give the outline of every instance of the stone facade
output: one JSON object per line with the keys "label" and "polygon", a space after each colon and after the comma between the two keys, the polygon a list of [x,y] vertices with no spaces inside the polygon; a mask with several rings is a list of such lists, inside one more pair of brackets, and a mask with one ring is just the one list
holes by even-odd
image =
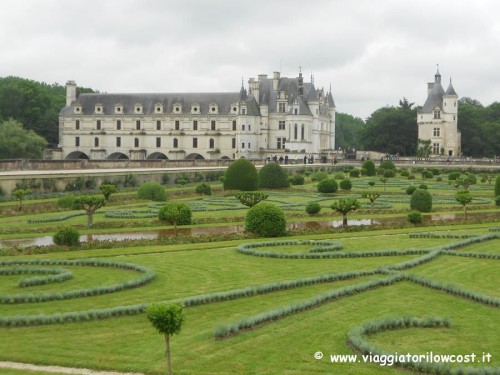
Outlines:
{"label": "stone facade", "polygon": [[441,76],[438,69],[436,73],[434,82],[428,83],[428,97],[422,108],[417,112],[418,140],[430,140],[431,154],[452,157],[461,155],[461,134],[458,130],[457,126],[458,114],[458,97],[450,80],[449,86],[445,92],[441,84]]}
{"label": "stone facade", "polygon": [[297,78],[281,77],[279,72],[274,72],[272,80],[263,74],[248,81],[248,90],[242,85],[240,92],[220,93],[115,94],[77,94],[75,81],[68,81],[66,106],[61,110],[59,124],[60,154],[62,159],[123,159],[142,160],[167,159],[171,160],[190,159],[232,159],[240,157],[255,158],[277,157],[302,158],[305,154],[317,157],[331,153],[335,148],[335,106],[332,93],[316,88],[313,82],[305,83],[301,72]]}

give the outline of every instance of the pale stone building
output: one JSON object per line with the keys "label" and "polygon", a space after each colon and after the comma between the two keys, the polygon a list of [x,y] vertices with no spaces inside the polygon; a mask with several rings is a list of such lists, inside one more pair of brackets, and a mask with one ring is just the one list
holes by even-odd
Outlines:
{"label": "pale stone building", "polygon": [[243,156],[248,158],[285,157],[296,159],[308,155],[318,156],[330,154],[335,148],[335,106],[332,93],[316,88],[311,77],[311,82],[305,83],[301,72],[297,78],[281,77],[279,72],[274,72],[272,79],[263,74],[248,81],[248,90],[242,85],[239,92],[217,93],[118,94],[86,94],[76,95],[76,83],[70,80],[66,86],[67,92],[66,105],[61,111],[59,124],[60,154],[62,159],[175,159],[233,159]]}
{"label": "pale stone building", "polygon": [[451,80],[445,92],[441,84],[441,76],[438,69],[436,73],[434,82],[428,83],[428,97],[422,108],[417,112],[418,140],[430,140],[431,151],[432,155],[457,156],[461,155],[461,134],[458,130],[457,126],[458,112],[458,97],[452,85]]}

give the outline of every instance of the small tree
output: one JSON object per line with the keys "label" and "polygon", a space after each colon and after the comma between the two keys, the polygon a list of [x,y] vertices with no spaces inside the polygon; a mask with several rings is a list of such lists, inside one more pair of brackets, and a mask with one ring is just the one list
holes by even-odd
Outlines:
{"label": "small tree", "polygon": [[81,209],[85,210],[87,217],[87,228],[90,228],[93,224],[93,216],[95,212],[106,204],[106,201],[104,197],[96,196],[82,196],[84,197],[79,197],[75,199],[75,204],[79,205]]}
{"label": "small tree", "polygon": [[192,212],[189,206],[184,203],[173,202],[165,205],[159,211],[159,220],[164,221],[174,226],[174,228],[177,228],[177,225],[190,225],[192,222]]}
{"label": "small tree", "polygon": [[386,191],[386,183],[388,182],[389,178],[385,177],[381,177],[380,180],[384,185],[384,191]]}
{"label": "small tree", "polygon": [[349,199],[341,199],[335,202],[330,206],[333,210],[342,214],[343,216],[343,226],[347,228],[348,224],[347,216],[349,212],[354,211],[360,208],[360,204],[356,199],[352,198],[347,198]]}
{"label": "small tree", "polygon": [[380,196],[380,194],[379,193],[375,193],[363,192],[362,195],[363,198],[366,198],[370,200],[371,206],[371,213],[373,213],[375,202]]}
{"label": "small tree", "polygon": [[168,305],[162,304],[151,304],[146,309],[146,316],[158,333],[164,335],[166,344],[166,350],[165,352],[166,356],[167,370],[169,375],[172,375],[172,370],[170,350],[170,336],[180,333],[185,317],[182,304],[178,303],[172,303]]}
{"label": "small tree", "polygon": [[494,193],[495,197],[500,196],[500,176],[499,174],[496,178],[495,183]]}
{"label": "small tree", "polygon": [[467,221],[467,205],[472,202],[473,198],[468,190],[457,191],[455,200],[462,205],[463,205],[464,209],[464,220]]}
{"label": "small tree", "polygon": [[308,203],[305,209],[306,213],[307,213],[310,215],[314,215],[320,212],[321,208],[320,204],[317,202],[311,202],[309,203]]}
{"label": "small tree", "polygon": [[21,212],[23,208],[22,203],[24,199],[27,195],[31,194],[31,190],[27,189],[17,189],[14,191],[14,195],[19,202],[19,209],[18,207],[19,212]]}
{"label": "small tree", "polygon": [[252,207],[256,205],[258,203],[268,198],[268,194],[261,192],[247,192],[243,193],[239,193],[234,196],[244,205],[248,207]]}
{"label": "small tree", "polygon": [[117,188],[116,185],[112,184],[101,184],[99,187],[99,189],[102,193],[106,201],[107,202],[112,194],[116,193],[117,192]]}

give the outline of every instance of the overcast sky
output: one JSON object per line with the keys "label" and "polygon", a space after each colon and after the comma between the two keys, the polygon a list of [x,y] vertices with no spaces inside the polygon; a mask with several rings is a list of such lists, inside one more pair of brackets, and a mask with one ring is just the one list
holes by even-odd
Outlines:
{"label": "overcast sky", "polygon": [[46,82],[63,84],[72,78],[79,85],[105,92],[202,92],[239,91],[243,77],[246,88],[248,79],[262,73],[272,76],[273,71],[281,71],[282,76],[296,77],[300,66],[308,83],[312,72],[317,87],[331,87],[338,111],[365,118],[380,107],[397,104],[402,97],[421,106],[426,98],[426,83],[433,80],[438,63],[445,89],[451,77],[458,95],[472,97],[487,105],[500,99],[500,1],[458,1],[346,0],[275,1],[199,0],[0,0],[0,77],[12,75]]}

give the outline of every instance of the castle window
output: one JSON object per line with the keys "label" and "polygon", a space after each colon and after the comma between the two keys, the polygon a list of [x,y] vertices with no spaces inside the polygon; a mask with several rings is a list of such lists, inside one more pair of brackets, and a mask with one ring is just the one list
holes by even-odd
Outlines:
{"label": "castle window", "polygon": [[161,130],[161,120],[157,120],[156,123],[156,130]]}
{"label": "castle window", "polygon": [[99,138],[97,137],[95,137],[94,142],[94,147],[99,147]]}
{"label": "castle window", "polygon": [[75,146],[78,147],[80,146],[80,137],[75,137]]}
{"label": "castle window", "polygon": [[136,120],[136,130],[140,130],[141,128],[141,122],[140,120]]}
{"label": "castle window", "polygon": [[121,113],[122,111],[122,107],[120,105],[116,105],[118,106],[115,106],[115,113]]}
{"label": "castle window", "polygon": [[245,124],[242,124],[242,131],[245,131]]}
{"label": "castle window", "polygon": [[161,147],[161,139],[162,138],[158,137],[156,139],[156,146],[157,148]]}
{"label": "castle window", "polygon": [[178,140],[179,139],[175,138],[173,140],[173,148],[178,148]]}
{"label": "castle window", "polygon": [[286,138],[282,138],[278,137],[277,140],[277,149],[284,149],[285,147],[285,142]]}
{"label": "castle window", "polygon": [[121,130],[121,120],[117,120],[116,123],[116,128],[117,130]]}
{"label": "castle window", "polygon": [[285,121],[279,121],[278,129],[281,130],[285,130]]}
{"label": "castle window", "polygon": [[97,130],[101,130],[101,120],[97,120],[96,123],[96,128]]}
{"label": "castle window", "polygon": [[179,130],[180,128],[180,122],[179,120],[175,120],[175,130]]}
{"label": "castle window", "polygon": [[298,110],[296,107],[294,110],[294,114],[297,115],[298,114]]}
{"label": "castle window", "polygon": [[193,129],[194,131],[198,130],[198,122],[199,121],[195,120],[193,122]]}
{"label": "castle window", "polygon": [[248,131],[251,131],[251,126],[249,123],[248,127]]}
{"label": "castle window", "polygon": [[139,140],[140,139],[136,138],[134,140],[134,147],[139,147]]}
{"label": "castle window", "polygon": [[434,137],[439,137],[440,135],[440,128],[435,128],[434,127],[433,132]]}
{"label": "castle window", "polygon": [[121,137],[116,137],[116,147],[121,147]]}
{"label": "castle window", "polygon": [[81,111],[81,107],[78,106],[74,108],[74,112],[76,113],[80,113]]}
{"label": "castle window", "polygon": [[298,125],[296,124],[294,124],[294,139],[297,140],[298,138]]}
{"label": "castle window", "polygon": [[76,120],[75,123],[75,130],[80,130],[80,120]]}
{"label": "castle window", "polygon": [[213,120],[211,122],[211,130],[214,131],[216,130],[216,122],[217,121]]}
{"label": "castle window", "polygon": [[245,144],[246,143],[242,142],[241,147],[243,150],[245,148]]}
{"label": "castle window", "polygon": [[193,146],[193,148],[197,148],[198,146],[198,140],[197,138],[193,138],[192,142]]}
{"label": "castle window", "polygon": [[236,138],[232,138],[232,148],[235,149],[236,147]]}
{"label": "castle window", "polygon": [[135,109],[135,113],[142,113],[142,105],[138,104],[136,104]]}
{"label": "castle window", "polygon": [[285,113],[286,111],[286,103],[281,103],[283,102],[279,103],[278,104],[278,112],[281,113]]}
{"label": "castle window", "polygon": [[305,138],[305,127],[303,123],[301,126],[301,140],[304,140]]}
{"label": "castle window", "polygon": [[434,110],[434,119],[440,119],[440,110]]}
{"label": "castle window", "polygon": [[155,108],[155,112],[158,113],[162,113],[163,109],[162,105],[160,104],[156,104]]}
{"label": "castle window", "polygon": [[242,115],[246,115],[246,109],[244,108],[242,108]]}
{"label": "castle window", "polygon": [[214,139],[210,139],[209,142],[209,148],[212,149],[216,146],[215,145]]}
{"label": "castle window", "polygon": [[440,144],[438,143],[433,143],[433,154],[439,155],[440,151]]}
{"label": "castle window", "polygon": [[251,146],[250,141],[248,144],[248,147],[250,150]]}
{"label": "castle window", "polygon": [[233,120],[232,123],[232,130],[235,131],[237,130],[237,124],[236,120]]}

